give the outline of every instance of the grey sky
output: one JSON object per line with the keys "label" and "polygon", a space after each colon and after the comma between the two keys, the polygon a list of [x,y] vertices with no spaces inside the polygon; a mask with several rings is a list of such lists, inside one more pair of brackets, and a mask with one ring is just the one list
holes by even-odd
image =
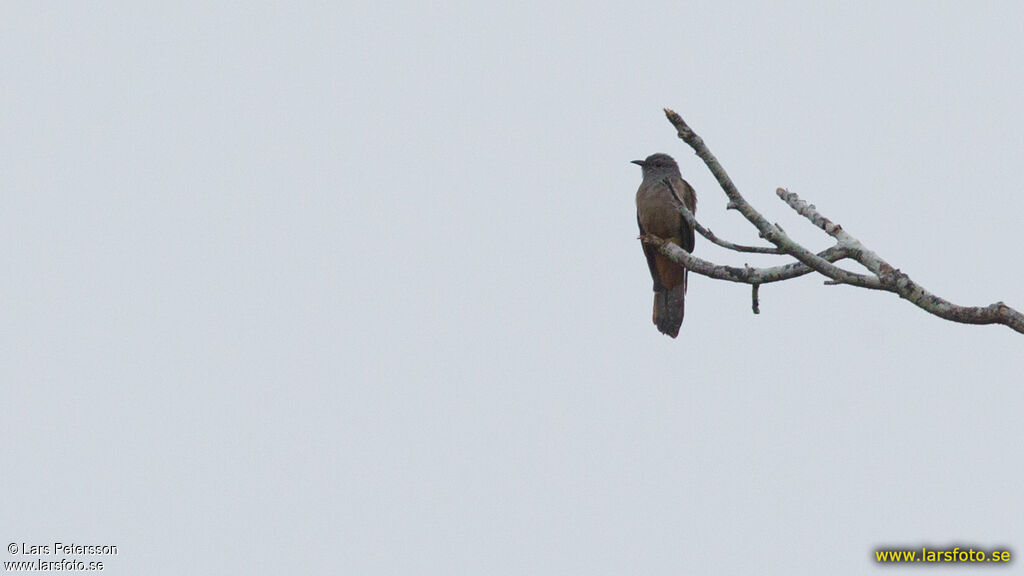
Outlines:
{"label": "grey sky", "polygon": [[[638,243],[633,200],[641,172],[628,161],[659,151],[672,154],[699,196],[698,218],[722,237],[753,243],[754,235],[660,113],[672,106],[703,136],[750,201],[812,249],[827,241],[774,197],[776,186],[792,189],[935,293],[962,304],[1024,306],[1019,230],[1024,207],[1019,171],[1024,161],[1024,14],[1014,3],[861,3],[829,8],[815,3],[575,4],[225,3],[44,5],[6,1],[0,9],[0,187],[2,491],[0,529],[4,542],[115,544],[121,554],[103,558],[113,574],[333,573],[346,574],[859,574],[875,572],[870,551],[880,544],[964,544],[1024,551],[1022,336],[1004,327],[966,327],[933,318],[892,295],[823,285],[811,277],[761,289],[761,315],[751,315],[748,288],[692,276],[679,340],[662,337],[650,322],[650,278]],[[697,238],[699,256],[739,265],[777,261],[726,253]]]}

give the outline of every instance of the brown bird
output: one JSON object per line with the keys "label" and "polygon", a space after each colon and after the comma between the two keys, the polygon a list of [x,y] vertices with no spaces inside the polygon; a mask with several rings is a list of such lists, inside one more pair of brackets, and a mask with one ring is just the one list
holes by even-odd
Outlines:
{"label": "brown bird", "polygon": [[[692,187],[682,178],[677,163],[667,154],[656,153],[643,160],[631,161],[642,168],[643,180],[636,194],[637,216],[640,233],[653,235],[676,244],[691,253],[694,248],[694,232],[677,209],[678,204],[665,180],[671,181],[676,192],[691,212],[696,212],[696,196]],[[655,293],[653,309],[653,322],[661,332],[675,338],[678,334],[684,315],[684,299],[687,286],[687,270],[660,253],[657,247],[642,243],[643,248],[653,280],[653,289]]]}

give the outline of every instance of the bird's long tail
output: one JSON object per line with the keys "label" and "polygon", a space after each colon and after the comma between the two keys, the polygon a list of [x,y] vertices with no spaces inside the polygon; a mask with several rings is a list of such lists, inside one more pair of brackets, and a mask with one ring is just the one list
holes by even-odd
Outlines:
{"label": "bird's long tail", "polygon": [[665,289],[655,292],[653,312],[653,322],[661,332],[673,338],[677,337],[684,316],[685,282],[670,289]]}

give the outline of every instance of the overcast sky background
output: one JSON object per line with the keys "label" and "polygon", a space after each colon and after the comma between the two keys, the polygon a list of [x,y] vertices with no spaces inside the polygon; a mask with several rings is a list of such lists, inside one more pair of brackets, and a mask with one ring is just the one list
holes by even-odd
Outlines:
{"label": "overcast sky background", "polygon": [[[964,326],[937,319],[892,295],[824,285],[811,276],[761,289],[761,315],[751,315],[748,287],[692,277],[680,338],[664,338],[651,323],[651,280],[637,239],[634,198],[641,171],[628,161],[659,151],[674,155],[699,197],[698,217],[721,236],[751,244],[757,238],[661,114],[672,106],[703,136],[747,198],[809,248],[824,249],[829,240],[776,199],[775,187],[788,186],[927,288],[959,304],[1024,306],[1020,228],[1024,205],[1024,12],[1014,3],[677,3],[404,3],[4,3],[0,15],[0,325],[1,542],[114,544],[120,556],[100,558],[114,574],[336,573],[341,574],[860,574],[876,572],[872,550],[881,545],[1006,547],[1024,553],[1024,376],[1024,337],[1004,327]],[[778,260],[727,253],[698,238],[697,254],[720,263],[766,265]]]}

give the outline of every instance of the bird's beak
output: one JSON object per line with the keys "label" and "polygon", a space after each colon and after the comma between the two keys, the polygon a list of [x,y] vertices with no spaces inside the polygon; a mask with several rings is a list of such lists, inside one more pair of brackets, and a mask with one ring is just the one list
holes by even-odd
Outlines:
{"label": "bird's beak", "polygon": [[632,163],[642,167],[644,166],[644,161],[642,160],[634,160],[630,162]]}

